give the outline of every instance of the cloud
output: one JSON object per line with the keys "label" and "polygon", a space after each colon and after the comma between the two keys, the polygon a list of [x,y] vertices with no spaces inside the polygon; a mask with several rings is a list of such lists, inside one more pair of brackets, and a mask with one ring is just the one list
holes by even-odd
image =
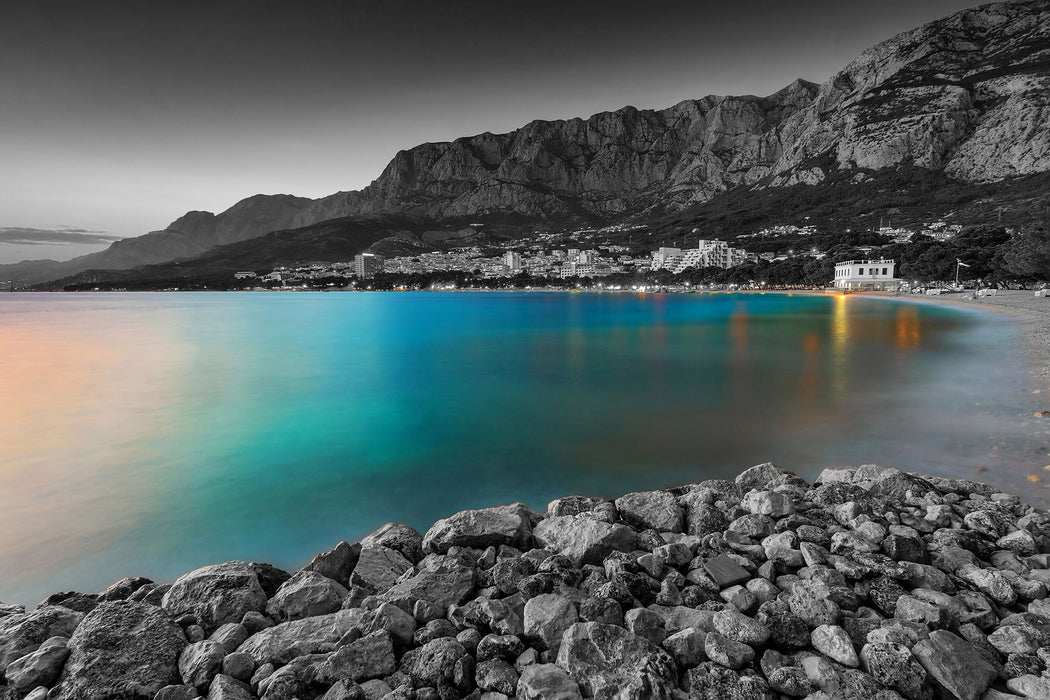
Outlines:
{"label": "cloud", "polygon": [[111,243],[124,237],[111,235],[106,232],[65,226],[61,226],[53,229],[44,229],[24,227],[0,227],[0,244],[35,245],[91,244],[98,244]]}

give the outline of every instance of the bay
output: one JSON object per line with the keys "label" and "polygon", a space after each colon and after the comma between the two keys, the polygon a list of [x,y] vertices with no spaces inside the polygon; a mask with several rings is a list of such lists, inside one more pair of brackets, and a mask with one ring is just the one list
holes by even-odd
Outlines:
{"label": "bay", "polygon": [[520,501],[541,509],[552,498],[574,493],[606,495],[728,477],[753,464],[772,460],[811,480],[826,466],[872,463],[985,480],[1045,503],[1044,491],[1030,488],[1026,478],[1047,464],[1047,435],[1029,420],[1033,406],[1017,326],[1007,317],[977,310],[854,297],[758,294],[654,295],[563,293],[4,294],[0,303],[0,601],[32,603],[58,590],[96,591],[126,574],[166,580],[204,564],[241,558],[295,568],[341,539],[354,540],[390,520],[420,528],[460,509]]}

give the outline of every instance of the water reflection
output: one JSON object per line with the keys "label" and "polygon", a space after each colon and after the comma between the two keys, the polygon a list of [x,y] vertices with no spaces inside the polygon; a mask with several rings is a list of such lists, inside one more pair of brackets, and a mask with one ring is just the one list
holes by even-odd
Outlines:
{"label": "water reflection", "polygon": [[918,349],[920,345],[920,323],[918,310],[912,305],[903,305],[897,310],[896,319],[896,348],[910,350]]}

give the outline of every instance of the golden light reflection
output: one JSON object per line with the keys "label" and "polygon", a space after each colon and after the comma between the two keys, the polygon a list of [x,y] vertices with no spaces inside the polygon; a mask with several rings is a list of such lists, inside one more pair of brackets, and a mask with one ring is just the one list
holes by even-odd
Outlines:
{"label": "golden light reflection", "polygon": [[911,306],[905,305],[898,309],[896,317],[896,348],[901,349],[917,349],[920,345],[920,323],[917,309]]}
{"label": "golden light reflection", "polygon": [[730,333],[734,351],[742,351],[747,349],[748,343],[748,331],[749,317],[744,307],[738,306],[730,317]]}
{"label": "golden light reflection", "polygon": [[836,297],[833,306],[831,320],[831,390],[834,396],[841,396],[846,392],[848,374],[846,370],[850,330],[847,298],[843,295]]}

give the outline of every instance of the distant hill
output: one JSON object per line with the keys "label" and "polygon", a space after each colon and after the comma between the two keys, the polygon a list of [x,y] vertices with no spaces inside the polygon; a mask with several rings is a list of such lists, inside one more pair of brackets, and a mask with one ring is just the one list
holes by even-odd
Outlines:
{"label": "distant hill", "polygon": [[[582,119],[535,121],[507,134],[481,134],[445,143],[428,143],[397,153],[377,179],[364,189],[311,200],[284,195],[251,197],[219,215],[193,211],[163,230],[113,244],[108,250],[61,264],[38,261],[0,267],[0,281],[40,282],[93,269],[122,269],[203,255],[215,247],[277,232],[300,243],[314,235],[286,233],[331,220],[345,221],[356,217],[399,216],[432,223],[486,216],[514,217],[523,231],[584,221],[613,222],[623,220],[650,222],[669,231],[708,220],[703,213],[708,203],[743,203],[759,212],[771,210],[780,189],[789,188],[820,209],[846,199],[855,203],[854,214],[880,215],[878,198],[870,198],[872,209],[859,212],[861,198],[849,196],[852,185],[861,193],[880,182],[906,196],[916,173],[922,173],[923,191],[931,199],[970,187],[975,197],[993,197],[979,209],[983,216],[999,216],[995,197],[1011,192],[987,185],[1050,172],[1050,15],[1050,0],[989,4],[958,13],[904,33],[868,49],[821,86],[800,79],[770,96],[709,96],[661,110],[620,109]],[[910,173],[895,185],[879,173]]]}

